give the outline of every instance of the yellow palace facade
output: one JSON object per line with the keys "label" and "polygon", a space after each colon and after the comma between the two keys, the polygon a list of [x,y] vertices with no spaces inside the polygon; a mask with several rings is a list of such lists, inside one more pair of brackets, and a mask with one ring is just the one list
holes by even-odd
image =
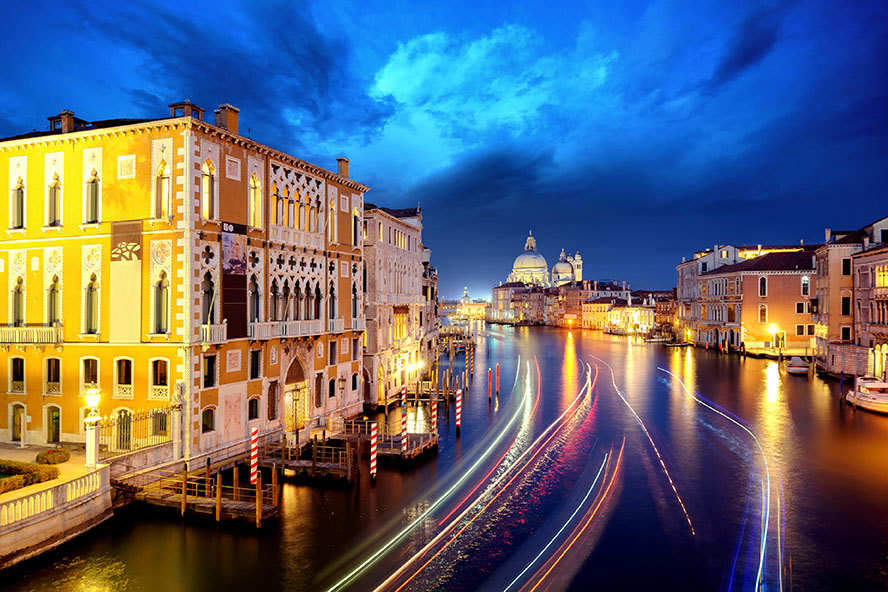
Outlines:
{"label": "yellow palace facade", "polygon": [[0,308],[7,318],[0,318],[0,440],[38,444],[84,441],[85,391],[95,385],[101,392],[99,414],[116,417],[175,404],[182,406],[184,455],[210,451],[248,438],[252,426],[264,431],[322,426],[331,416],[359,414],[362,404],[360,374],[364,321],[361,285],[363,270],[361,221],[365,186],[348,178],[348,161],[341,158],[334,173],[238,135],[238,109],[226,104],[216,110],[214,124],[204,120],[204,111],[187,101],[170,105],[170,116],[159,119],[83,121],[66,110],[50,119],[50,130],[0,140],[0,170],[6,175],[8,207],[0,209]]}

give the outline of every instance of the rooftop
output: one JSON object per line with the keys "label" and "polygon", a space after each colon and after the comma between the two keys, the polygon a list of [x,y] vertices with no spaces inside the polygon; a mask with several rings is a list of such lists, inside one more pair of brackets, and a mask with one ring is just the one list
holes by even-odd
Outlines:
{"label": "rooftop", "polygon": [[771,253],[735,264],[723,266],[714,270],[700,274],[704,276],[756,271],[780,271],[803,270],[814,270],[811,249],[820,245],[812,245],[801,251]]}

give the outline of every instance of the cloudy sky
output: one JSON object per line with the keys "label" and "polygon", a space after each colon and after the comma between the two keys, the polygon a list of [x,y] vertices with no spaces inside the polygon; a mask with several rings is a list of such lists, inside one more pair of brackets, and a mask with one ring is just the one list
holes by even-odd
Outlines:
{"label": "cloudy sky", "polygon": [[620,277],[638,288],[670,288],[682,256],[715,243],[786,243],[823,241],[823,228],[854,229],[888,213],[888,5],[884,1],[710,2],[677,1],[495,2],[457,0],[431,3],[384,0],[308,2],[66,2],[63,6],[38,0],[16,5],[0,25],[7,50],[0,79],[0,137],[46,127],[46,117],[68,107],[83,119],[166,116],[170,102],[187,98],[209,110],[226,101],[241,108],[241,133],[333,170],[338,154],[351,158],[351,176],[373,187],[367,200],[394,207],[423,205],[425,243],[432,248],[443,297],[457,296],[465,284],[478,297],[505,278],[530,228],[551,266],[562,248],[583,253],[586,278]]}

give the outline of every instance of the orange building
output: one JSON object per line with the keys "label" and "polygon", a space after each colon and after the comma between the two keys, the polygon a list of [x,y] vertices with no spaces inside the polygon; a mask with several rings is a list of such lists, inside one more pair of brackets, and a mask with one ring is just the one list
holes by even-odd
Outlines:
{"label": "orange building", "polygon": [[813,348],[814,332],[810,301],[813,293],[814,249],[817,245],[799,251],[770,253],[719,268],[701,275],[697,292],[700,314],[697,326],[697,340],[720,348],[754,350],[803,350]]}
{"label": "orange building", "polygon": [[[246,439],[253,426],[263,431],[321,425],[332,415],[360,412],[360,369],[363,316],[359,278],[363,275],[361,217],[365,186],[348,178],[348,161],[340,158],[337,172],[328,171],[238,134],[238,109],[226,104],[216,110],[214,123],[205,120],[203,110],[187,101],[170,105],[170,117],[147,120],[120,119],[85,121],[66,111],[50,119],[50,130],[0,140],[0,165],[6,173],[9,207],[0,213],[0,275],[8,285],[1,297],[8,316],[0,331],[5,413],[0,414],[0,439],[31,442],[84,441],[85,392],[93,384],[101,390],[99,413],[125,421],[136,411],[181,404],[185,420],[181,427],[185,457]],[[120,429],[114,446],[124,449],[137,445],[129,431]],[[155,423],[154,429],[165,433],[174,427]]]}

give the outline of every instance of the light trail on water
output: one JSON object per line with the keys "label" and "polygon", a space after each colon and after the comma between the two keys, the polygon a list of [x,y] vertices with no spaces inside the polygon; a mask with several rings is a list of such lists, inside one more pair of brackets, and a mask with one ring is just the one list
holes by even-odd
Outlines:
{"label": "light trail on water", "polygon": [[[754,441],[761,455],[765,477],[762,486],[761,531],[759,549],[759,558],[755,589],[761,589],[764,577],[764,567],[767,549],[768,531],[770,520],[770,506],[771,502],[770,495],[770,472],[767,457],[758,438],[744,423],[735,418],[732,413],[723,411],[715,404],[705,399],[695,391],[691,391],[680,377],[665,368],[658,367],[659,370],[671,376],[680,384],[687,395],[701,405],[727,419],[745,431]],[[778,575],[782,590],[782,573]]]}
{"label": "light trail on water", "polygon": [[527,361],[528,386],[524,391],[524,395],[520,404],[516,405],[516,409],[506,426],[492,443],[457,481],[443,494],[426,508],[423,512],[363,561],[330,587],[326,592],[334,592],[343,588],[361,574],[377,560],[390,550],[400,541],[415,528],[422,524],[426,518],[455,492],[490,455],[512,427],[520,415],[522,408],[527,401],[530,392],[529,383],[530,367]]}
{"label": "light trail on water", "polygon": [[[471,504],[426,545],[412,556],[397,570],[393,573],[374,590],[378,592],[395,583],[413,563],[426,554],[452,532],[458,523],[462,520],[508,477],[514,470],[514,474],[484,506],[465,524],[436,552],[418,568],[397,588],[396,592],[402,590],[452,543],[506,491],[508,487],[545,448],[557,434],[557,429],[567,423],[567,414],[575,415],[579,408],[578,404],[586,394],[591,394],[594,386],[591,375],[591,367],[587,365],[586,379],[583,387],[574,400],[515,461],[505,472],[492,483],[488,487],[476,501]],[[532,455],[518,467],[522,460],[533,450]],[[538,364],[535,356],[535,361],[539,378]],[[595,381],[598,373],[596,368]]]}
{"label": "light trail on water", "polygon": [[612,376],[612,383],[615,390],[627,407],[632,413],[652,447],[674,494],[689,526],[692,535],[696,535],[696,531],[693,525],[691,518],[660,453],[647,428],[642,420],[620,390],[615,381],[615,377],[613,369],[607,362],[600,358],[590,354],[590,356],[602,362],[609,369]]}

